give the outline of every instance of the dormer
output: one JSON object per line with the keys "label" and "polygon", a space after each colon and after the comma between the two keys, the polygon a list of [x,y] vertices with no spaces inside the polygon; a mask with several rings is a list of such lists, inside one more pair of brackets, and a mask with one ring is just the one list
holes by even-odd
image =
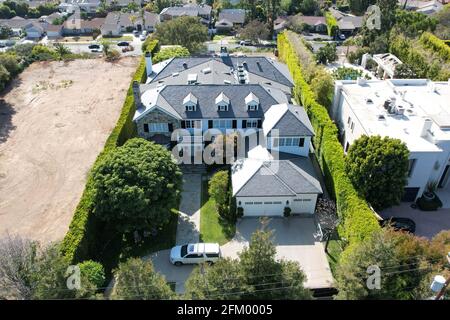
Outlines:
{"label": "dormer", "polygon": [[228,111],[228,109],[230,102],[229,98],[222,92],[216,97],[215,102],[216,106],[218,111]]}
{"label": "dormer", "polygon": [[197,106],[198,100],[192,93],[190,93],[184,98],[183,102],[183,106],[184,106],[186,111],[195,111]]}
{"label": "dormer", "polygon": [[259,104],[259,99],[253,92],[249,92],[251,93],[247,95],[245,99],[245,103],[248,111],[254,111],[258,110]]}

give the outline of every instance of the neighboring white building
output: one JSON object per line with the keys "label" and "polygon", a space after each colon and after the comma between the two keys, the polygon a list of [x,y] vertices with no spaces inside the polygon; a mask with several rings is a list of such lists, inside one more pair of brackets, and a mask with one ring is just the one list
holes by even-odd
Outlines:
{"label": "neighboring white building", "polygon": [[367,53],[362,56],[361,66],[366,69],[368,60],[370,60],[377,64],[377,68],[375,71],[376,77],[383,79],[391,78],[391,79],[395,77],[395,73],[396,67],[402,63],[402,61],[394,55],[390,53],[376,54],[372,56]]}
{"label": "neighboring white building", "polygon": [[437,181],[440,189],[448,187],[450,163],[450,82],[434,82],[422,79],[415,79],[367,80],[359,79],[355,80],[336,81],[332,115],[340,130],[341,140],[346,152],[355,139],[363,135],[374,135],[387,136],[399,139],[405,143],[410,151],[410,163],[408,183],[405,189],[404,201],[413,201],[422,194],[428,181]]}

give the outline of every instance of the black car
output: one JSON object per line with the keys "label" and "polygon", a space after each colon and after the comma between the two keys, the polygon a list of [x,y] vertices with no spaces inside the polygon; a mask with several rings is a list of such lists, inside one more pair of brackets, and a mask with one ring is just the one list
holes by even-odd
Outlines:
{"label": "black car", "polygon": [[100,45],[96,44],[92,44],[87,47],[90,49],[100,49]]}
{"label": "black car", "polygon": [[416,229],[416,225],[414,221],[412,219],[399,217],[390,217],[392,218],[382,220],[380,223],[382,227],[388,226],[389,225],[396,231],[405,231],[410,233],[414,233]]}
{"label": "black car", "polygon": [[129,46],[129,43],[125,41],[124,41],[117,43],[117,46],[123,46],[124,47]]}

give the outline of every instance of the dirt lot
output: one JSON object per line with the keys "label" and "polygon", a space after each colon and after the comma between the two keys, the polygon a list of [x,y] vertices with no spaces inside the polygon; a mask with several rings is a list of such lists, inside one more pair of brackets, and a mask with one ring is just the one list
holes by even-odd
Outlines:
{"label": "dirt lot", "polygon": [[45,242],[60,240],[65,235],[84,187],[87,174],[118,118],[130,81],[138,62],[136,58],[125,58],[115,64],[111,64],[100,60],[79,60],[68,62],[35,63],[17,78],[10,91],[1,96],[0,105],[0,235],[15,234]]}

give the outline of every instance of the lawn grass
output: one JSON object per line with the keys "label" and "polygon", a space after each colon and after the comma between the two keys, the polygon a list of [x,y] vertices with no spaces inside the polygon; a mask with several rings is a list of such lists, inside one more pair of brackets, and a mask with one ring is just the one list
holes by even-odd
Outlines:
{"label": "lawn grass", "polygon": [[127,41],[131,42],[133,41],[133,37],[131,36],[123,36],[119,37],[103,37],[104,40],[118,42],[123,41]]}
{"label": "lawn grass", "polygon": [[236,229],[235,223],[231,223],[221,218],[218,213],[215,207],[215,203],[213,199],[209,197],[208,190],[208,181],[202,181],[201,203],[200,218],[200,242],[209,242],[218,243],[221,245],[226,243],[231,240],[235,233]]}

